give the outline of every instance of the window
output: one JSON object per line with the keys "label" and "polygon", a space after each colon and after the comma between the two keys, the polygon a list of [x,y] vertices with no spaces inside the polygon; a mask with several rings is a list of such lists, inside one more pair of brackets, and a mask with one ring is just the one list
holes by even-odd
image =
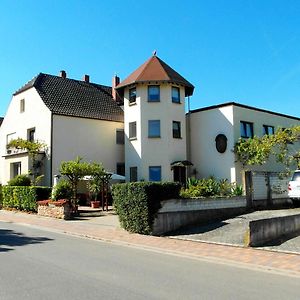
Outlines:
{"label": "window", "polygon": [[148,123],[148,137],[151,138],[159,138],[160,136],[160,120],[149,120]]}
{"label": "window", "polygon": [[274,134],[274,127],[272,126],[267,125],[263,125],[263,134],[266,135],[270,135]]}
{"label": "window", "polygon": [[9,133],[11,134],[7,134],[6,139],[6,144],[9,144],[10,142],[11,141],[15,139],[16,139],[16,133]]}
{"label": "window", "polygon": [[253,138],[253,123],[241,121],[240,124],[240,133],[242,138]]}
{"label": "window", "polygon": [[31,142],[34,142],[35,140],[35,128],[30,128],[32,129],[28,129],[27,132],[27,140]]}
{"label": "window", "polygon": [[136,131],[136,122],[130,122],[129,125],[129,139],[135,139],[137,138]]}
{"label": "window", "polygon": [[129,91],[129,104],[133,104],[136,103],[136,88],[134,87],[135,88],[130,88]]}
{"label": "window", "polygon": [[20,102],[20,113],[23,113],[25,110],[25,99],[21,99]]}
{"label": "window", "polygon": [[137,167],[130,167],[130,182],[136,182],[137,180]]}
{"label": "window", "polygon": [[149,169],[149,181],[161,181],[161,166],[150,166]]}
{"label": "window", "polygon": [[175,103],[180,103],[180,89],[177,87],[172,87],[172,102]]}
{"label": "window", "polygon": [[117,163],[116,173],[119,175],[125,176],[125,163]]}
{"label": "window", "polygon": [[173,138],[181,138],[181,122],[177,121],[173,121]]}
{"label": "window", "polygon": [[151,85],[149,86],[148,87],[148,102],[159,102],[160,100],[160,86],[156,85]]}
{"label": "window", "polygon": [[17,175],[21,175],[21,162],[14,162],[16,163],[11,163],[11,179],[17,176]]}
{"label": "window", "polygon": [[122,129],[116,129],[116,143],[119,144],[124,144],[124,130]]}

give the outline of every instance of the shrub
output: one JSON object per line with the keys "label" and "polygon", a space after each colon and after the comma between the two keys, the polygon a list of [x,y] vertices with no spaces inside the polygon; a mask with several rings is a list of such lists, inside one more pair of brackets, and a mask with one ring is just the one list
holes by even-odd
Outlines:
{"label": "shrub", "polygon": [[65,180],[63,179],[58,182],[53,189],[51,198],[54,200],[67,199],[69,199],[70,200],[72,196],[72,187],[71,183],[67,180]]}
{"label": "shrub", "polygon": [[31,211],[37,211],[37,201],[49,198],[51,192],[51,188],[47,187],[21,186],[2,186],[3,204],[3,208],[15,208],[20,210]]}
{"label": "shrub", "polygon": [[188,181],[187,189],[182,189],[180,192],[180,196],[183,198],[191,198],[212,197],[218,197],[241,196],[243,193],[243,189],[241,185],[236,185],[235,183],[231,183],[226,179],[217,180],[213,177],[208,177],[210,178],[205,178],[197,180],[193,179]]}
{"label": "shrub", "polygon": [[31,179],[26,175],[18,175],[14,177],[14,178],[9,181],[8,180],[8,185],[11,186],[30,186],[31,184]]}
{"label": "shrub", "polygon": [[114,207],[119,217],[120,223],[123,228],[128,231],[143,234],[151,234],[155,216],[161,206],[160,201],[175,198],[179,198],[180,184],[171,182],[162,183],[144,182],[134,182],[132,183],[113,184],[112,192]]}

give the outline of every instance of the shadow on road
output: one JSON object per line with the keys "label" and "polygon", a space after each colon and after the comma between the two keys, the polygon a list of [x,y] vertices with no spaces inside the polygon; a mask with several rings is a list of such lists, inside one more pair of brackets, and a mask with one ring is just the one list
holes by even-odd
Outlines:
{"label": "shadow on road", "polygon": [[14,250],[14,247],[22,246],[30,244],[37,244],[52,240],[54,240],[49,238],[43,237],[33,237],[27,236],[22,233],[17,232],[13,230],[4,229],[0,229],[0,252],[5,252],[9,251]]}

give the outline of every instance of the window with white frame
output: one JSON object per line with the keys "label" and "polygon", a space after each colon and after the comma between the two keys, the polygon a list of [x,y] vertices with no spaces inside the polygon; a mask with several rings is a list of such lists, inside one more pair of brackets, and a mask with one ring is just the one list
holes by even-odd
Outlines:
{"label": "window with white frame", "polygon": [[124,130],[122,129],[116,129],[116,143],[119,144],[124,144]]}
{"label": "window with white frame", "polygon": [[181,138],[181,122],[177,121],[173,121],[172,128],[173,134],[173,138]]}
{"label": "window with white frame", "polygon": [[129,125],[129,139],[136,139],[137,137],[136,122],[130,122]]}
{"label": "window with white frame", "polygon": [[130,88],[129,91],[129,104],[133,104],[136,103],[136,88],[134,87],[135,88]]}
{"label": "window with white frame", "polygon": [[174,87],[173,85],[172,90],[172,102],[175,103],[180,103],[180,89],[178,87]]}
{"label": "window with white frame", "polygon": [[23,113],[25,110],[25,99],[21,99],[20,102],[20,113]]}
{"label": "window with white frame", "polygon": [[263,125],[263,135],[273,135],[275,131],[274,128],[274,126],[267,125]]}
{"label": "window with white frame", "polygon": [[160,136],[160,120],[148,120],[148,137],[151,138],[159,138]]}
{"label": "window with white frame", "polygon": [[149,181],[161,181],[161,166],[149,166]]}
{"label": "window with white frame", "polygon": [[31,128],[27,130],[27,140],[31,142],[34,142],[35,140],[35,128]]}
{"label": "window with white frame", "polygon": [[11,179],[17,176],[17,175],[21,175],[21,162],[13,162],[15,163],[11,163],[10,166],[11,171],[10,173],[10,177]]}
{"label": "window with white frame", "polygon": [[148,88],[148,102],[160,102],[160,86],[158,85],[149,85]]}

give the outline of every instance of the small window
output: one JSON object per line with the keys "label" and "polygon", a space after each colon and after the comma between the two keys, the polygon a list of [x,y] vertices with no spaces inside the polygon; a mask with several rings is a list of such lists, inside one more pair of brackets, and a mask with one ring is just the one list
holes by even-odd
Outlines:
{"label": "small window", "polygon": [[274,127],[272,126],[267,125],[263,125],[263,135],[273,135],[275,131],[274,132]]}
{"label": "small window", "polygon": [[21,99],[20,102],[20,113],[23,113],[25,110],[25,99]]}
{"label": "small window", "polygon": [[27,140],[31,142],[34,142],[35,140],[35,128],[30,128],[32,129],[28,129],[27,132]]}
{"label": "small window", "polygon": [[177,87],[172,87],[172,102],[175,103],[180,103],[180,89]]}
{"label": "small window", "polygon": [[253,123],[241,121],[240,124],[240,133],[242,138],[253,138],[254,134],[253,133]]}
{"label": "small window", "polygon": [[6,139],[6,144],[9,144],[10,142],[11,141],[15,139],[16,139],[17,135],[16,137],[16,133],[9,133],[11,134],[7,134]]}
{"label": "small window", "polygon": [[119,144],[124,144],[124,130],[122,129],[117,129],[116,132],[116,143]]}
{"label": "small window", "polygon": [[149,120],[148,123],[148,137],[151,138],[159,138],[160,136],[160,120]]}
{"label": "small window", "polygon": [[21,175],[21,162],[14,162],[16,163],[11,163],[11,174],[10,174],[11,176],[10,177],[11,179],[17,176],[17,175]]}
{"label": "small window", "polygon": [[159,102],[160,100],[160,86],[158,85],[151,85],[149,86],[148,87],[148,102]]}
{"label": "small window", "polygon": [[149,181],[161,181],[161,166],[150,166],[149,169]]}
{"label": "small window", "polygon": [[135,139],[137,138],[136,127],[136,122],[130,122],[129,125],[129,139]]}
{"label": "small window", "polygon": [[125,175],[125,163],[117,163],[116,170],[118,175],[126,176]]}
{"label": "small window", "polygon": [[173,121],[173,138],[181,138],[181,122],[177,121]]}
{"label": "small window", "polygon": [[137,167],[130,167],[130,182],[136,182],[137,180]]}
{"label": "small window", "polygon": [[129,104],[133,104],[136,103],[136,88],[134,87],[135,88],[130,88],[129,91]]}

